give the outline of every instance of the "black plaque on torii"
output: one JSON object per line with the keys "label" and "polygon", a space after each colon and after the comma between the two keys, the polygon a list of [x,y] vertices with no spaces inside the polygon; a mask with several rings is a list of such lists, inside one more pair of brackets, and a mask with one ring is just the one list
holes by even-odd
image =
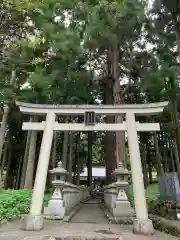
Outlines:
{"label": "black plaque on torii", "polygon": [[84,124],[87,126],[94,126],[96,121],[96,116],[95,112],[91,111],[86,111],[84,114]]}

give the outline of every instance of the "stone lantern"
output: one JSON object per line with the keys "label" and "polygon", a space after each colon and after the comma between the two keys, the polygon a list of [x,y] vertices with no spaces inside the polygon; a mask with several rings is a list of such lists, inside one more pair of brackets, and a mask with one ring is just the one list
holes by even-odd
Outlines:
{"label": "stone lantern", "polygon": [[121,163],[120,163],[118,168],[114,170],[113,175],[117,176],[116,177],[116,181],[118,182],[122,182],[123,181],[128,182],[128,178],[130,175],[130,173],[127,168],[126,170]]}
{"label": "stone lantern", "polygon": [[116,206],[114,209],[114,215],[119,216],[127,217],[128,216],[132,216],[134,213],[133,209],[132,209],[129,201],[127,196],[128,190],[128,178],[130,175],[130,171],[129,173],[128,169],[123,168],[122,164],[120,163],[118,168],[113,172],[113,175],[116,176],[116,182],[112,184],[115,187],[116,191]]}
{"label": "stone lantern", "polygon": [[60,162],[62,161],[58,162],[57,167],[49,171],[49,172],[52,174],[53,178],[52,184],[58,180],[63,181],[65,181],[66,177],[68,174],[67,170],[63,168],[62,162]]}
{"label": "stone lantern", "polygon": [[125,190],[127,194],[128,192],[128,179],[130,175],[130,171],[129,173],[128,169],[124,168],[122,164],[123,163],[119,163],[119,167],[114,170],[113,174],[116,178],[116,183],[119,183]]}
{"label": "stone lantern", "polygon": [[48,208],[47,206],[44,210],[44,214],[52,217],[54,216],[59,219],[62,219],[65,213],[65,209],[63,201],[63,196],[62,191],[66,185],[65,181],[66,177],[68,174],[67,170],[64,169],[62,165],[62,162],[58,162],[58,166],[50,171],[50,172],[53,176],[52,186],[53,186],[54,191],[51,199],[48,204]]}

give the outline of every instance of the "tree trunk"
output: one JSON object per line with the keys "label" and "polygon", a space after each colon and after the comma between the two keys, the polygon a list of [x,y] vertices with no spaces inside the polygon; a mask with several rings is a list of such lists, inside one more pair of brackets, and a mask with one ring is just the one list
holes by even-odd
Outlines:
{"label": "tree trunk", "polygon": [[128,156],[129,154],[128,149],[125,145],[125,157],[124,164],[123,165],[126,170],[128,167]]}
{"label": "tree trunk", "polygon": [[174,139],[173,143],[173,147],[174,151],[175,159],[177,171],[177,173],[179,181],[180,183],[180,164],[179,157],[178,153],[179,155],[178,151],[176,139]]}
{"label": "tree trunk", "polygon": [[69,136],[69,151],[68,166],[68,174],[69,172],[68,179],[68,180],[71,184],[72,182],[72,169],[73,155],[73,133],[70,133]]}
{"label": "tree trunk", "polygon": [[57,142],[57,133],[55,130],[54,135],[53,145],[52,154],[52,162],[51,160],[52,165],[51,163],[52,168],[55,168],[56,166],[56,160],[57,156],[56,152]]}
{"label": "tree trunk", "polygon": [[169,81],[172,91],[175,93],[173,94],[172,94],[171,98],[171,102],[172,108],[171,115],[172,125],[173,123],[174,136],[176,137],[176,141],[177,145],[178,154],[180,157],[180,127],[179,120],[178,103],[177,95],[176,91],[177,92],[175,80],[172,76],[171,78],[170,76]]}
{"label": "tree trunk", "polygon": [[88,186],[91,187],[92,187],[92,135],[93,137],[92,132],[88,132],[88,160],[87,164],[88,174],[87,178],[88,182]]}
{"label": "tree trunk", "polygon": [[[106,132],[105,141],[105,155],[106,175],[106,184],[108,184],[112,183],[113,179],[112,177],[112,173],[116,167],[117,165],[115,150],[116,150],[116,137],[114,132]],[[114,85],[114,79],[112,71],[112,52],[110,48],[109,48],[108,52],[107,61],[107,75],[102,84],[103,84],[104,90],[104,104],[114,104],[114,91],[113,93]],[[106,118],[106,122],[109,123],[114,123],[115,121],[115,117],[113,116],[107,116]]]}
{"label": "tree trunk", "polygon": [[176,172],[175,164],[174,160],[173,149],[173,144],[171,140],[170,142],[170,156],[171,160],[172,172]]}
{"label": "tree trunk", "polygon": [[1,164],[0,171],[0,192],[2,190],[3,186],[3,172],[5,165],[8,153],[8,139],[7,142],[5,144],[4,152]]}
{"label": "tree trunk", "polygon": [[152,184],[153,183],[152,172],[152,165],[150,161],[148,164],[148,168],[149,180],[149,184]]}
{"label": "tree trunk", "polygon": [[21,178],[22,167],[22,163],[23,157],[21,157],[18,168],[16,182],[15,189],[19,189],[20,182]]}
{"label": "tree trunk", "polygon": [[[172,121],[174,133],[173,146],[174,153],[176,166],[178,178],[180,183],[180,162],[179,158],[180,154],[180,129],[178,113],[177,98],[177,97],[175,93],[172,100],[171,98],[172,104],[171,119]],[[171,86],[174,90],[176,93],[175,88],[175,84],[173,79],[171,78],[170,80]]]}
{"label": "tree trunk", "polygon": [[32,189],[33,187],[33,177],[34,173],[35,159],[36,150],[37,136],[37,131],[32,131],[31,133],[31,137],[29,150],[27,166],[25,180],[24,189]]}
{"label": "tree trunk", "polygon": [[[119,54],[117,42],[116,40],[115,43],[113,45],[112,53],[110,53],[110,55],[112,63],[112,76],[114,81],[113,88],[114,104],[122,104],[122,98],[120,84],[119,75],[118,60]],[[116,167],[118,167],[120,163],[122,166],[125,160],[125,135],[124,131],[120,132],[116,132],[116,145],[115,149],[116,153]],[[118,123],[122,123],[123,121],[123,115],[119,116],[116,116],[115,118],[115,122]]]}
{"label": "tree trunk", "polygon": [[[117,165],[116,157],[115,153],[116,145],[116,137],[114,132],[106,132],[105,141],[105,156],[106,174],[106,184],[109,184],[113,182],[112,174]],[[112,104],[114,103],[113,92],[113,82],[111,78],[105,81],[105,104]],[[107,116],[106,118],[106,122],[109,123],[114,123],[114,116]]]}
{"label": "tree trunk", "polygon": [[11,85],[15,86],[16,84],[16,71],[14,68],[11,73],[11,76],[9,84],[10,82],[10,86]]}
{"label": "tree trunk", "polygon": [[78,146],[77,139],[76,137],[75,151],[74,156],[75,154],[74,160],[74,164],[72,164],[73,166],[73,184],[76,184],[76,180],[77,168],[77,154],[78,148],[77,150]]}
{"label": "tree trunk", "polygon": [[148,172],[149,182],[148,180],[149,184],[152,184],[153,183],[152,174],[152,164],[150,156],[150,151],[148,143],[147,144],[147,160]]}
{"label": "tree trunk", "polygon": [[[123,131],[119,131],[117,132],[116,133],[116,162],[117,162],[116,166],[123,165],[125,168],[124,163],[125,165],[125,132]],[[119,91],[118,89],[114,90],[114,104],[122,104],[122,98],[120,96],[120,85],[119,87]],[[122,123],[123,121],[123,115],[121,116],[116,116],[115,118],[115,122],[118,123]],[[119,79],[117,79],[118,84],[119,86]],[[115,89],[117,84],[117,82],[115,85]]]}
{"label": "tree trunk", "polygon": [[76,181],[76,185],[80,185],[80,160],[79,151],[77,148],[77,174]]}
{"label": "tree trunk", "polygon": [[68,150],[68,144],[70,136],[69,137],[69,132],[65,131],[67,132],[64,132],[63,148],[62,153],[62,160],[63,166],[66,170],[67,168],[67,164]]}
{"label": "tree trunk", "polygon": [[[117,168],[119,165],[123,165],[125,168],[125,133],[121,131],[122,132],[118,131],[120,132],[116,132],[116,154]],[[117,118],[116,116],[116,123],[121,123],[123,122],[123,118],[122,116],[118,116]]]}
{"label": "tree trunk", "polygon": [[4,106],[4,112],[1,124],[0,133],[0,163],[1,161],[1,160],[3,148],[5,136],[7,123],[8,121],[8,116],[9,108],[6,106]]}
{"label": "tree trunk", "polygon": [[[112,174],[116,167],[116,162],[115,149],[116,143],[115,138],[115,134],[112,132],[106,132],[105,141],[105,155],[106,173],[106,184],[109,184],[113,182]],[[107,122],[110,123],[113,117],[107,117]]]}
{"label": "tree trunk", "polygon": [[146,153],[144,144],[140,145],[142,146],[142,165],[143,171],[144,183],[145,189],[147,189],[148,183],[148,179],[147,168],[146,157]]}
{"label": "tree trunk", "polygon": [[[174,126],[175,134],[176,138],[173,142],[174,148],[175,159],[177,170],[178,177],[179,179],[179,184],[180,182],[180,162],[179,158],[180,154],[180,127],[179,120],[178,103],[178,99],[177,95],[175,79],[172,77],[168,80],[170,80],[171,87],[174,91],[174,93],[172,96],[171,103],[172,101],[172,113],[171,115],[172,119],[171,119]],[[176,37],[178,46],[178,50],[180,54],[180,32],[178,19],[176,13],[172,11],[171,13],[174,29],[176,33]]]}
{"label": "tree trunk", "polygon": [[4,183],[4,188],[7,189],[8,189],[9,183],[10,169],[11,162],[12,150],[12,137],[10,132],[9,131],[8,142],[8,159],[7,164],[6,175]]}
{"label": "tree trunk", "polygon": [[8,154],[8,158],[7,167],[5,180],[4,184],[4,188],[7,189],[8,189],[9,183],[10,168],[11,162],[11,154],[12,156],[11,152],[11,150]]}
{"label": "tree trunk", "polygon": [[24,156],[23,163],[21,178],[20,189],[23,189],[24,187],[26,173],[28,158],[29,148],[31,137],[31,131],[28,131],[26,140],[26,144]]}
{"label": "tree trunk", "polygon": [[158,176],[162,176],[163,174],[163,170],[161,162],[161,158],[160,154],[158,141],[156,132],[154,132],[154,143],[156,155],[157,169],[157,174]]}
{"label": "tree trunk", "polygon": [[169,168],[168,159],[167,152],[164,146],[163,151],[164,165],[164,172],[167,173],[169,172]]}

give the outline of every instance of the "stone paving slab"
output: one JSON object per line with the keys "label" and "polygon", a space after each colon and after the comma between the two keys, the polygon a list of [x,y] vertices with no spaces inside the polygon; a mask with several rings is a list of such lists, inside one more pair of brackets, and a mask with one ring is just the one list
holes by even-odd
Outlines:
{"label": "stone paving slab", "polygon": [[156,232],[154,236],[144,236],[134,235],[132,232],[132,226],[124,226],[109,224],[98,224],[76,223],[66,223],[58,221],[50,221],[46,220],[45,223],[44,229],[38,232],[33,232],[25,231],[21,230],[21,226],[22,222],[20,221],[12,222],[6,225],[0,227],[0,240],[47,240],[51,237],[55,237],[51,240],[57,239],[56,240],[66,239],[67,240],[73,240],[77,239],[82,240],[91,240],[95,239],[100,240],[155,240],[174,240],[179,238],[177,238],[160,232]]}
{"label": "stone paving slab", "polygon": [[98,200],[90,200],[84,204],[80,210],[73,216],[70,222],[75,223],[90,223],[107,224],[108,222],[108,221],[103,212],[103,211],[100,206],[100,201]]}

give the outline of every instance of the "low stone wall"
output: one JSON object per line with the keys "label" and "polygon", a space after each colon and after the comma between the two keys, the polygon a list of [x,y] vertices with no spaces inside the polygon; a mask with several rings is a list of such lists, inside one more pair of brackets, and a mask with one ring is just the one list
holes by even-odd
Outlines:
{"label": "low stone wall", "polygon": [[100,205],[103,211],[105,216],[108,220],[109,223],[112,224],[130,225],[133,224],[134,216],[122,217],[114,217],[107,207],[103,204],[105,203],[103,203]]}
{"label": "low stone wall", "polygon": [[167,219],[176,220],[177,218],[177,214],[180,213],[180,202],[172,201],[154,200],[148,202],[148,209],[149,213],[163,217]]}
{"label": "low stone wall", "polygon": [[62,219],[66,216],[71,212],[73,208],[82,202],[89,197],[89,189],[85,187],[81,186],[80,187],[70,183],[66,182],[60,182],[58,185],[58,180],[53,194],[51,199],[48,204],[48,205],[49,206],[44,208],[44,213],[47,218],[54,219]]}
{"label": "low stone wall", "polygon": [[126,184],[123,185],[123,182],[119,183],[120,182],[115,182],[115,183],[108,185],[104,188],[104,205],[116,220],[116,222],[118,218],[122,218],[121,219],[125,217],[127,219],[128,217],[132,217],[134,213],[134,211],[131,207],[131,205],[129,201],[128,200],[125,189],[126,189]]}
{"label": "low stone wall", "polygon": [[72,208],[86,199],[89,195],[88,189],[84,187],[79,187],[73,184],[67,184],[67,188],[66,186],[62,191],[63,195],[63,199],[65,208],[65,214],[67,214]]}

